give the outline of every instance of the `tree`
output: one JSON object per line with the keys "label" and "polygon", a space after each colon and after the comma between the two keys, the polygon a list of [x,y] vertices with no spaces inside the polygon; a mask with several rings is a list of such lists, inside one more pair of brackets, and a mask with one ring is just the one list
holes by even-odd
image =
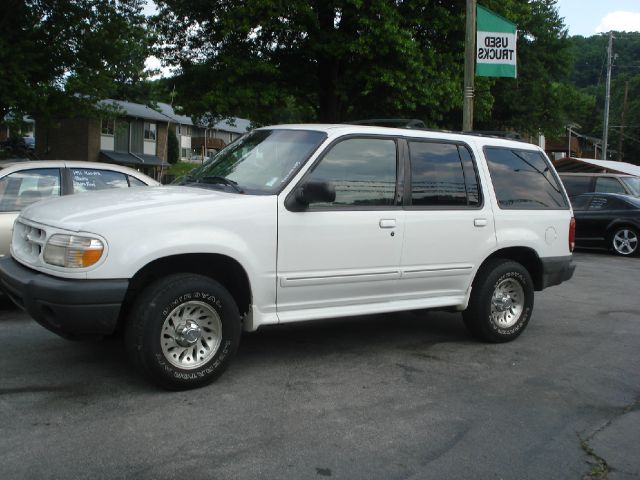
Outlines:
{"label": "tree", "polygon": [[69,110],[92,107],[97,99],[115,96],[122,98],[144,78],[144,62],[148,55],[152,40],[147,30],[141,0],[102,1],[95,0],[5,0],[0,10],[0,120],[9,110],[19,113],[59,114]]}
{"label": "tree", "polygon": [[409,0],[394,2],[383,0],[296,0],[285,2],[274,0],[249,0],[232,4],[224,0],[193,2],[189,0],[159,0],[157,24],[165,60],[179,67],[181,74],[177,82],[178,103],[193,113],[214,112],[221,115],[240,115],[264,122],[276,120],[317,120],[331,122],[380,114],[415,115],[418,111],[429,123],[437,123],[451,106],[451,99],[461,105],[462,58],[464,34],[463,9],[465,0]]}
{"label": "tree", "polygon": [[168,156],[167,160],[171,165],[178,163],[179,159],[179,154],[180,154],[179,150],[180,148],[178,140],[174,130],[171,128],[169,128],[168,133],[168,142],[167,146],[168,150]]}

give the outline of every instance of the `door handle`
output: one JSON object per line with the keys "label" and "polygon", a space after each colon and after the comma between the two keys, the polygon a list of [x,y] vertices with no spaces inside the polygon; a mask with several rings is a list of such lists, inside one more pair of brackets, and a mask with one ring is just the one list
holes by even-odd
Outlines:
{"label": "door handle", "polygon": [[380,228],[384,229],[387,228],[395,228],[396,226],[396,220],[394,219],[381,219],[379,223]]}
{"label": "door handle", "polygon": [[475,219],[474,220],[474,226],[479,227],[483,227],[488,225],[488,223],[487,219],[483,218],[477,218]]}

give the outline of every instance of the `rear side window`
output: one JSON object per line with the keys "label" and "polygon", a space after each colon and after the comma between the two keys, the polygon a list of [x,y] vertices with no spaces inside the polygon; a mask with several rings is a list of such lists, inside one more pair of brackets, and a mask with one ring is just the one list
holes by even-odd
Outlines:
{"label": "rear side window", "polygon": [[137,186],[144,186],[148,185],[135,177],[129,175],[128,177],[129,181],[129,185],[132,187]]}
{"label": "rear side window", "polygon": [[568,203],[557,179],[543,154],[537,151],[492,147],[485,147],[484,151],[498,202],[501,209],[568,209]]}
{"label": "rear side window", "polygon": [[409,145],[411,160],[411,202],[413,206],[478,206],[480,202],[479,186],[471,155],[465,147],[449,143],[410,141]]}
{"label": "rear side window", "polygon": [[565,176],[561,175],[561,179],[567,192],[570,197],[574,197],[582,194],[591,192],[591,185],[592,177],[586,176]]}
{"label": "rear side window", "polygon": [[73,180],[74,193],[101,190],[115,188],[128,188],[129,185],[125,174],[118,172],[95,169],[86,169],[75,168],[71,169]]}

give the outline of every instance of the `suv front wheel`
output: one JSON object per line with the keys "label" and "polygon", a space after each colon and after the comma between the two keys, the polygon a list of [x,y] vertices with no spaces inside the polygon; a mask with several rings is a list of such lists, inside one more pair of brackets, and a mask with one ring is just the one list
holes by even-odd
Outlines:
{"label": "suv front wheel", "polygon": [[238,346],[241,333],[241,319],[232,295],[219,283],[205,276],[185,273],[171,275],[158,280],[145,289],[135,303],[130,315],[126,333],[127,350],[134,363],[143,374],[162,387],[172,390],[181,390],[203,386],[215,380],[225,369]]}
{"label": "suv front wheel", "polygon": [[488,342],[497,343],[511,341],[520,335],[527,325],[532,313],[534,297],[534,291],[531,277],[528,271],[519,263],[505,259],[493,259],[481,267],[473,283],[469,304],[463,315],[465,325],[475,337]]}

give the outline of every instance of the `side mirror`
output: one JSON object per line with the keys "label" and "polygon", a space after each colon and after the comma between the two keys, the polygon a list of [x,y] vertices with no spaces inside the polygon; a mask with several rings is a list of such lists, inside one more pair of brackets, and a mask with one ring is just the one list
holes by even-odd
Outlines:
{"label": "side mirror", "polygon": [[330,203],[335,201],[336,195],[335,188],[333,184],[329,182],[317,182],[311,181],[297,187],[292,198],[293,202],[289,202],[288,206],[290,210],[299,211],[307,207],[313,203]]}

